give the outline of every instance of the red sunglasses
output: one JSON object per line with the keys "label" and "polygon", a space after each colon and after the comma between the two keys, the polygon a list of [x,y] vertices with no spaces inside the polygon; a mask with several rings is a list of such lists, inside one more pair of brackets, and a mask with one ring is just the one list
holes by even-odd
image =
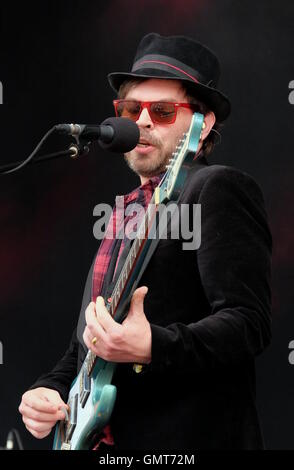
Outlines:
{"label": "red sunglasses", "polygon": [[115,111],[117,117],[125,117],[130,119],[136,122],[139,118],[143,109],[147,108],[148,112],[153,123],[164,124],[171,124],[175,122],[178,108],[181,107],[191,109],[195,109],[197,105],[186,103],[180,103],[161,101],[147,101],[125,100],[122,99],[118,100],[113,100]]}

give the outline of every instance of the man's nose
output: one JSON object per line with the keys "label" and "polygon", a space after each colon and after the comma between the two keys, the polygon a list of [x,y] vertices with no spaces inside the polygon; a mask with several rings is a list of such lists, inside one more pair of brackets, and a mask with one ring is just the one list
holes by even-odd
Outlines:
{"label": "man's nose", "polygon": [[137,121],[136,122],[137,125],[142,127],[146,127],[150,128],[155,126],[154,125],[150,116],[147,108],[143,108],[143,109]]}

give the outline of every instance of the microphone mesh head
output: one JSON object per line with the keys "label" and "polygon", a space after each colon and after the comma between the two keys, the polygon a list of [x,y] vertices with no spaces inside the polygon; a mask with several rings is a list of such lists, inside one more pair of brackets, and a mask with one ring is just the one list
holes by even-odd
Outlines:
{"label": "microphone mesh head", "polygon": [[124,153],[130,151],[135,148],[139,141],[140,136],[140,132],[138,127],[136,123],[128,118],[118,117],[111,117],[102,122],[101,125],[109,125],[113,128],[114,134],[111,142],[107,143],[98,140],[100,146],[104,149],[111,150],[109,151]]}

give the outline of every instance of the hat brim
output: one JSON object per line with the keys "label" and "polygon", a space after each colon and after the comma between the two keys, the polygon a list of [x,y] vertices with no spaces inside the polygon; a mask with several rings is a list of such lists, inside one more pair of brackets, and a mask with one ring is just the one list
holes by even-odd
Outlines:
{"label": "hat brim", "polygon": [[135,78],[158,79],[175,80],[179,80],[187,82],[194,87],[198,99],[202,101],[215,113],[217,122],[222,122],[229,116],[231,109],[231,105],[229,99],[222,93],[220,91],[200,83],[195,83],[188,79],[178,77],[174,75],[169,75],[166,71],[156,70],[156,74],[151,74],[115,72],[108,74],[108,81],[113,90],[117,93],[120,87],[125,80]]}

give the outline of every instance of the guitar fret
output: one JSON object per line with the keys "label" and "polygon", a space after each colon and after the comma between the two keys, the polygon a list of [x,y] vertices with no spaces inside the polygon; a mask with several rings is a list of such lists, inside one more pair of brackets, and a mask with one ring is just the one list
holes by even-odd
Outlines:
{"label": "guitar fret", "polygon": [[[117,304],[117,293],[114,291],[113,290],[112,299],[113,299],[112,302],[113,309],[115,309]],[[112,314],[113,316],[113,311]]]}
{"label": "guitar fret", "polygon": [[124,270],[125,282],[129,276],[130,272],[128,269],[127,265]]}

